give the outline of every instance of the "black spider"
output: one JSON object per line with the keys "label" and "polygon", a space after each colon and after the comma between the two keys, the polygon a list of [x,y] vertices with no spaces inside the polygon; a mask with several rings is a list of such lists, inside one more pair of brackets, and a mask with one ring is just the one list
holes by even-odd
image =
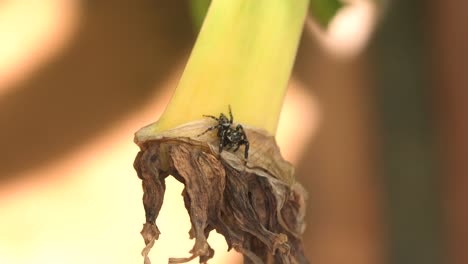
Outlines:
{"label": "black spider", "polygon": [[234,148],[233,152],[235,152],[239,149],[241,145],[245,145],[245,151],[244,155],[246,160],[248,158],[249,142],[245,133],[243,129],[242,125],[238,124],[234,129],[233,124],[233,117],[230,105],[229,106],[229,113],[230,119],[228,119],[224,113],[220,113],[219,119],[211,115],[203,115],[204,117],[208,117],[217,120],[218,124],[209,128],[205,131],[197,136],[197,137],[202,135],[212,130],[217,129],[217,135],[220,140],[219,147],[219,153],[221,153],[223,149],[229,150]]}

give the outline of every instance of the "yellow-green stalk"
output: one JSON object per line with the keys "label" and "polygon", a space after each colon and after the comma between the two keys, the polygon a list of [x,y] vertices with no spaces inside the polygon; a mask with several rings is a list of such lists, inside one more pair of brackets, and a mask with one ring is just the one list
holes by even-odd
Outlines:
{"label": "yellow-green stalk", "polygon": [[308,0],[213,0],[211,4],[191,55],[176,90],[171,100],[159,121],[149,126],[139,133],[150,134],[157,133],[191,121],[201,119],[203,115],[218,115],[222,112],[227,113],[228,105],[231,105],[236,123],[237,122],[264,129],[273,135],[275,134],[285,92],[293,64],[308,7]]}

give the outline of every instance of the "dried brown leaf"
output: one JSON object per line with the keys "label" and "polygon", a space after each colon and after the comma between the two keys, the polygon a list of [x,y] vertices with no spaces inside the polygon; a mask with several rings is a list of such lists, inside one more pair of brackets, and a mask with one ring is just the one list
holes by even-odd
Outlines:
{"label": "dried brown leaf", "polygon": [[155,222],[163,203],[165,188],[165,178],[171,175],[184,184],[183,198],[192,224],[190,235],[196,239],[189,258],[170,258],[168,263],[185,263],[199,256],[200,263],[205,263],[214,256],[214,251],[206,241],[210,231],[215,230],[225,237],[229,250],[233,248],[244,255],[246,263],[308,263],[303,252],[301,237],[304,227],[305,192],[299,184],[294,181],[292,166],[282,158],[274,138],[264,131],[253,128],[243,127],[250,142],[250,155],[248,160],[244,159],[241,151],[234,153],[228,151],[218,152],[218,139],[215,132],[196,137],[213,124],[208,119],[189,123],[168,131],[156,134],[149,133],[148,126],[137,132],[135,141],[141,149],[136,158],[134,165],[139,177],[143,182],[143,200],[146,216],[146,222],[141,233],[145,241],[146,246],[142,253],[145,258],[145,264],[149,263],[148,253],[160,234]]}

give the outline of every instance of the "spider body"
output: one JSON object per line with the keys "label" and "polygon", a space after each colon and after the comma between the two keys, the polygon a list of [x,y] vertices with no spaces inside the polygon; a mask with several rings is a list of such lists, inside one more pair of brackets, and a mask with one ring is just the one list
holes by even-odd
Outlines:
{"label": "spider body", "polygon": [[248,160],[249,142],[245,133],[243,129],[242,125],[238,124],[238,125],[234,127],[233,122],[233,117],[230,105],[229,108],[229,118],[222,112],[218,118],[214,116],[210,115],[204,115],[204,117],[208,117],[213,119],[217,121],[217,124],[209,128],[197,136],[200,136],[212,130],[217,129],[217,136],[220,140],[219,147],[219,153],[221,153],[223,149],[228,150],[233,149],[233,152],[235,152],[243,145],[245,146],[244,157]]}

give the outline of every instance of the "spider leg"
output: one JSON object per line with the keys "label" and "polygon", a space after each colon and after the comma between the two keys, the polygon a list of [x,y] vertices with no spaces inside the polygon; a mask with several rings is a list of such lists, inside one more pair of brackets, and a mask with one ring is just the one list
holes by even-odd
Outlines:
{"label": "spider leg", "polygon": [[224,146],[226,145],[224,145],[225,139],[225,131],[224,129],[221,133],[220,138],[219,150],[219,154],[221,154],[222,151]]}
{"label": "spider leg", "polygon": [[236,127],[236,131],[242,134],[243,135],[243,139],[240,141],[239,141],[237,146],[234,152],[238,150],[241,145],[245,145],[245,151],[244,155],[246,160],[248,158],[249,142],[245,133],[243,129],[242,125],[238,124]]}
{"label": "spider leg", "polygon": [[208,132],[213,130],[217,128],[219,126],[213,126],[209,128],[202,133],[196,136],[197,137],[201,136],[207,133]]}
{"label": "spider leg", "polygon": [[246,160],[248,159],[249,143],[247,140],[244,140],[242,144],[246,145],[245,146],[245,151],[244,155]]}
{"label": "spider leg", "polygon": [[203,115],[203,117],[208,117],[213,119],[217,121],[218,121],[220,120],[216,117],[211,115]]}
{"label": "spider leg", "polygon": [[232,106],[228,105],[230,118],[230,122],[232,125],[233,121],[233,117],[231,107]]}
{"label": "spider leg", "polygon": [[240,148],[240,146],[243,144],[241,140],[240,142],[236,143],[236,146],[234,150],[232,151],[235,152]]}

